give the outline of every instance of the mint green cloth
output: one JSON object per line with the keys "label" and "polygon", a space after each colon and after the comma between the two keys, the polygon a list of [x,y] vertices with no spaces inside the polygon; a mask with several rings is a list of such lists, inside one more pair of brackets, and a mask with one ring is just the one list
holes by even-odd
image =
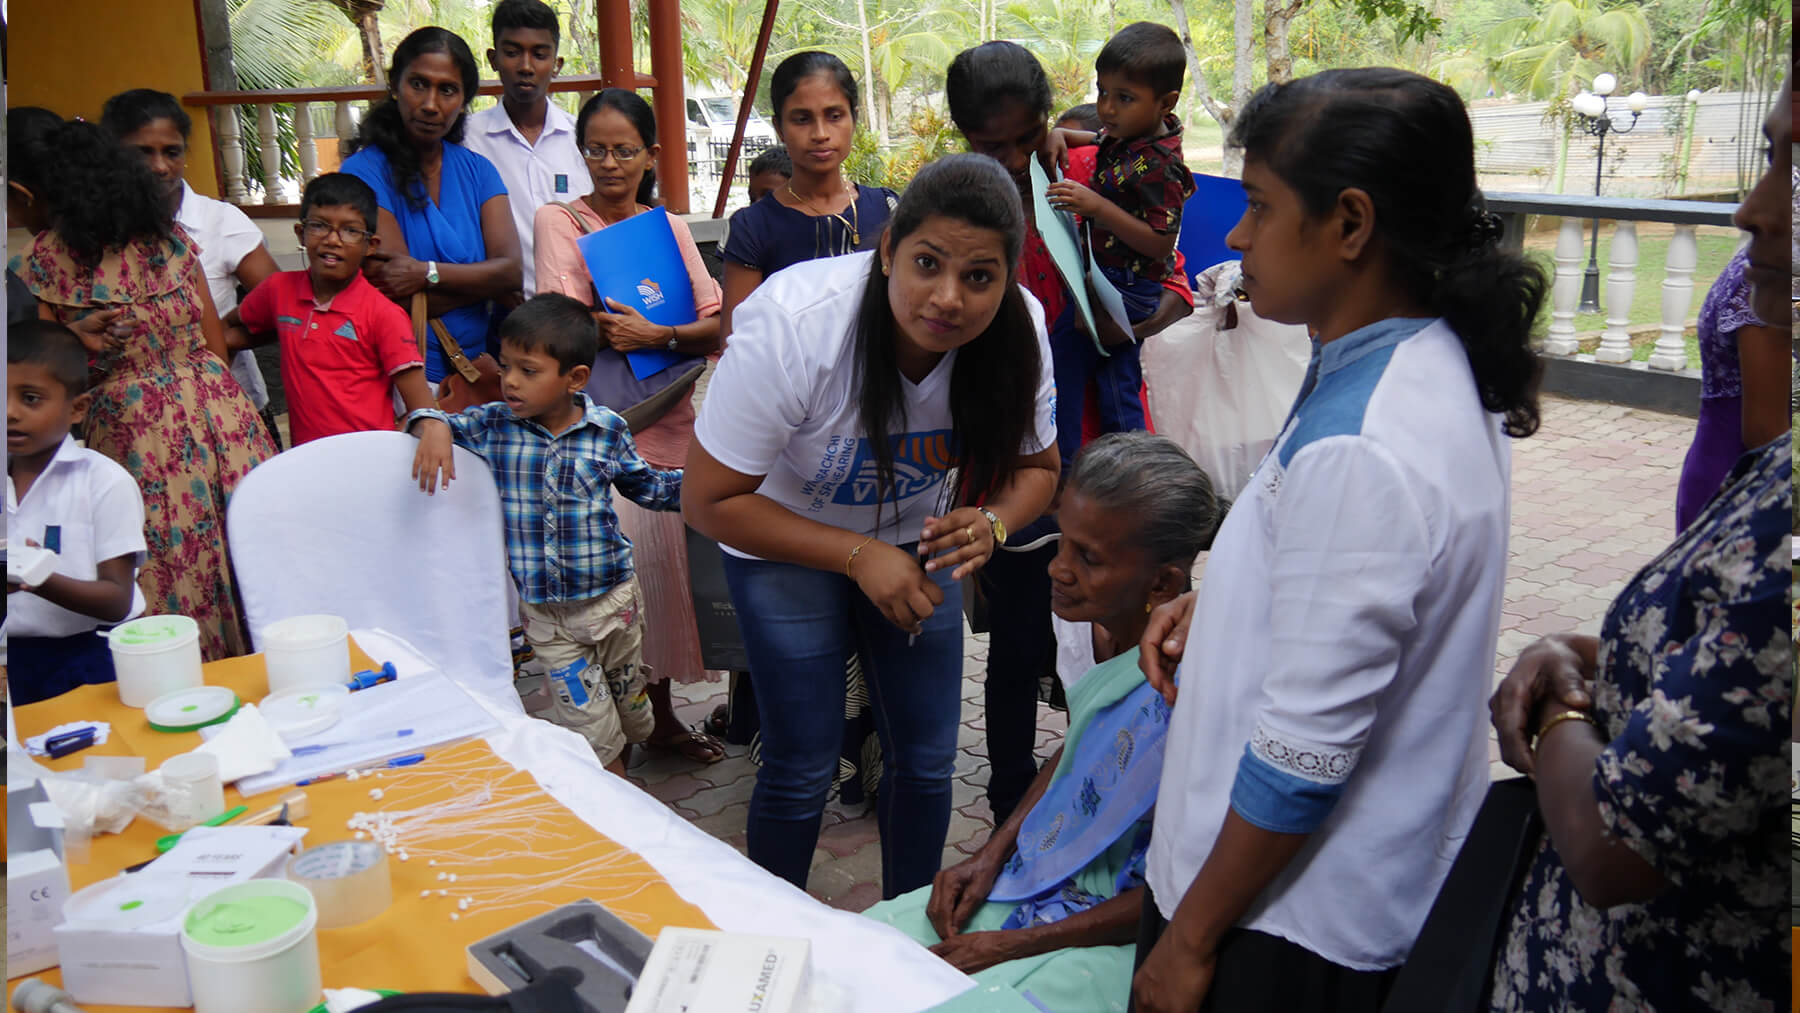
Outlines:
{"label": "mint green cloth", "polygon": [[[1045,1010],[1078,1013],[1126,1010],[1135,948],[1131,945],[1068,948],[999,964],[972,975],[980,986],[1002,986],[1027,995]],[[1138,667],[1138,652],[1135,648],[1091,669],[1068,693],[1070,727],[1064,741],[1063,756],[1052,778],[1064,777],[1075,748],[1093,716],[1144,683]],[[942,941],[925,915],[931,888],[925,887],[870,907],[864,915],[890,925],[928,946]],[[1118,877],[1131,853],[1133,841],[1128,838],[1116,843],[1077,874],[1076,886],[1101,897],[1112,897]],[[1013,912],[1016,904],[988,902],[977,910],[963,932],[996,931]]]}

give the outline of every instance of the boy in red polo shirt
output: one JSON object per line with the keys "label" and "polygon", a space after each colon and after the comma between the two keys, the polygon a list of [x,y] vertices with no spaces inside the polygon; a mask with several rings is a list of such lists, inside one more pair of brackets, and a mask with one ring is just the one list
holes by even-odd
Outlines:
{"label": "boy in red polo shirt", "polygon": [[[292,444],[296,446],[322,437],[357,431],[392,431],[395,426],[393,392],[398,392],[408,412],[435,407],[407,313],[376,291],[360,272],[364,258],[379,245],[376,195],[366,183],[351,174],[331,173],[317,177],[303,190],[296,232],[308,257],[307,270],[274,273],[226,317],[227,345],[234,350],[280,340],[282,378],[287,397]],[[450,473],[448,460],[427,460],[422,452],[414,471]]]}

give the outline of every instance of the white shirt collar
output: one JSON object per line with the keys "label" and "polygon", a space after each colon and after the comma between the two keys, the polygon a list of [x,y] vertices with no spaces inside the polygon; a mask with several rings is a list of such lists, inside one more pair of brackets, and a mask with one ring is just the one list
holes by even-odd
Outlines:
{"label": "white shirt collar", "polygon": [[[486,116],[487,120],[482,125],[483,132],[489,134],[511,133],[523,141],[523,136],[506,111],[503,104],[497,102],[494,106],[478,115]],[[574,118],[555,103],[551,102],[548,107],[544,129],[540,136],[561,132],[573,134],[575,125]]]}
{"label": "white shirt collar", "polygon": [[[63,440],[44,469],[33,483],[34,488],[42,479],[43,475],[48,473],[59,464],[66,464],[81,461],[84,452],[71,435],[66,434]],[[10,472],[7,478],[7,509],[12,510],[18,509],[18,498]]]}

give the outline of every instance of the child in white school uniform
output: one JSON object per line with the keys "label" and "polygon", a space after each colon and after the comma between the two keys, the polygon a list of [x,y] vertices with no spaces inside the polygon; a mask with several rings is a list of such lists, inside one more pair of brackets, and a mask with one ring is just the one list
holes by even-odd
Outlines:
{"label": "child in white school uniform", "polygon": [[53,574],[32,585],[8,582],[6,629],[10,701],[17,706],[54,697],[84,684],[111,682],[115,679],[108,645],[96,630],[143,612],[145,602],[135,578],[146,552],[144,506],[136,482],[123,467],[98,452],[79,447],[68,433],[87,411],[87,356],[74,333],[54,322],[29,319],[8,327],[7,534],[13,552],[36,546],[58,554]]}

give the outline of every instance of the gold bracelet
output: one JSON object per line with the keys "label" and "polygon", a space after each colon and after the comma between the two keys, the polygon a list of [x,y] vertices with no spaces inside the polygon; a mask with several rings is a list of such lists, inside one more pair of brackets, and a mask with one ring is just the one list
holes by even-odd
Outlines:
{"label": "gold bracelet", "polygon": [[865,547],[874,540],[874,536],[872,535],[851,550],[846,560],[844,569],[847,579],[854,580],[851,570],[851,565]]}
{"label": "gold bracelet", "polygon": [[1571,709],[1557,713],[1544,722],[1534,736],[1531,748],[1533,760],[1537,759],[1537,753],[1544,737],[1551,728],[1564,721],[1575,720],[1583,721],[1598,729],[1600,727],[1596,719],[1587,712]]}

